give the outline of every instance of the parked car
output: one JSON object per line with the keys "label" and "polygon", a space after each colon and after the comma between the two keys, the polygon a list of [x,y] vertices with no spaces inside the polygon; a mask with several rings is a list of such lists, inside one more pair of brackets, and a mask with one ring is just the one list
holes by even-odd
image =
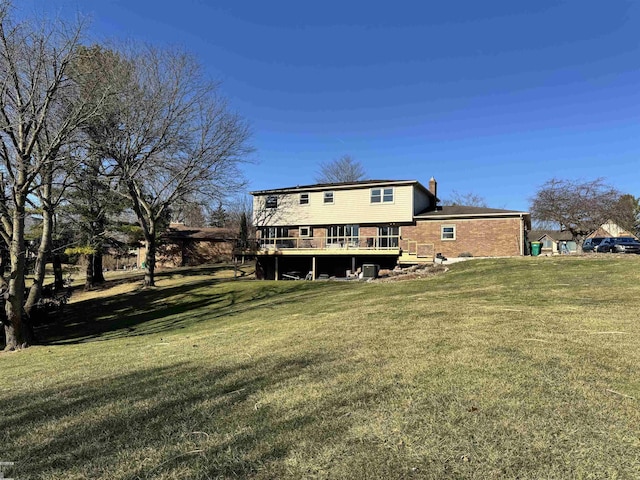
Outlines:
{"label": "parked car", "polygon": [[599,252],[598,247],[605,237],[595,237],[591,238],[587,238],[584,242],[582,248],[583,252],[587,253],[590,252]]}
{"label": "parked car", "polygon": [[640,242],[631,237],[606,237],[598,246],[598,252],[623,253],[631,253],[640,254]]}

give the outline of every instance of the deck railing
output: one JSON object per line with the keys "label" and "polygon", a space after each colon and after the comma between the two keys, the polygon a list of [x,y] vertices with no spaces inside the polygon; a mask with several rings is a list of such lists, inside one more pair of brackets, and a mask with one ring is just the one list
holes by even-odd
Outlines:
{"label": "deck railing", "polygon": [[399,250],[400,238],[397,236],[369,236],[347,237],[293,237],[271,238],[264,238],[256,239],[258,250],[357,250]]}

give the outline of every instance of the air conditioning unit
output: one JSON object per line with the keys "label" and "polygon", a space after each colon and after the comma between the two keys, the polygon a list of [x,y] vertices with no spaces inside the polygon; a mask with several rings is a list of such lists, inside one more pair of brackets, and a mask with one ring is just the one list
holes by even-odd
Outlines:
{"label": "air conditioning unit", "polygon": [[373,264],[363,264],[362,269],[363,274],[363,278],[377,278],[380,267],[379,265]]}

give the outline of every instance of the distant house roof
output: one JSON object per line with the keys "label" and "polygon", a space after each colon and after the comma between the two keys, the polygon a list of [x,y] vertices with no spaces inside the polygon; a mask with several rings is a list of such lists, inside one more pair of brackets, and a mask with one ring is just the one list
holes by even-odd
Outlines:
{"label": "distant house roof", "polygon": [[602,237],[630,237],[637,238],[633,233],[621,227],[615,223],[613,221],[609,220],[598,228],[598,229],[587,236],[587,238]]}
{"label": "distant house roof", "polygon": [[199,240],[222,241],[236,239],[238,235],[234,230],[226,228],[208,227],[190,227],[180,224],[171,224],[168,230],[165,232],[164,237],[173,240]]}
{"label": "distant house roof", "polygon": [[543,230],[531,230],[528,234],[528,239],[531,241],[537,241],[547,236],[553,240],[558,241],[572,241],[573,239],[571,232],[567,231]]}
{"label": "distant house roof", "polygon": [[252,195],[262,195],[284,193],[292,193],[312,191],[335,190],[357,188],[362,188],[380,186],[389,186],[414,185],[426,192],[430,194],[429,190],[416,180],[362,180],[364,181],[349,182],[333,183],[315,184],[265,190],[253,191],[249,193]]}
{"label": "distant house roof", "polygon": [[529,212],[482,207],[455,205],[453,206],[445,206],[439,207],[435,210],[430,210],[428,209],[416,215],[416,218],[449,218],[458,217],[489,217],[493,216],[497,217],[504,216],[528,216]]}

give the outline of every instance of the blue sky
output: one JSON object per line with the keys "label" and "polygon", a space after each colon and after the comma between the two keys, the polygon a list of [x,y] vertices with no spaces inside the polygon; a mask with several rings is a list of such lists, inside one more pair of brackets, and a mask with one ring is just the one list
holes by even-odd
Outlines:
{"label": "blue sky", "polygon": [[20,0],[20,12],[38,12],[72,18],[78,11],[92,18],[89,34],[93,39],[136,39],[160,45],[182,46],[198,57],[211,77],[222,82],[221,88],[234,109],[251,123],[256,154],[245,170],[250,190],[314,183],[320,163],[349,154],[363,164],[370,178],[416,179],[426,184],[432,175],[438,180],[440,198],[446,198],[453,191],[482,195],[492,207],[527,210],[537,187],[552,177],[587,180],[602,177],[623,192],[640,195],[640,3],[629,1],[550,1],[358,2],[143,0]]}

